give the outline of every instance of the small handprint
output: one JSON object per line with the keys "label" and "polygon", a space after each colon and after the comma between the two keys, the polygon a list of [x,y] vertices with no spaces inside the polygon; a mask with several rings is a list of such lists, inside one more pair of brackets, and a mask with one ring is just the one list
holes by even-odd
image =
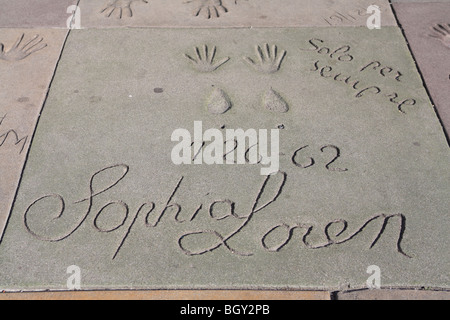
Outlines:
{"label": "small handprint", "polygon": [[284,49],[279,55],[277,45],[273,45],[270,49],[267,43],[262,46],[256,46],[255,48],[258,61],[256,61],[249,57],[244,57],[244,60],[258,71],[269,74],[277,72],[280,68],[283,61],[287,53]]}
{"label": "small handprint", "polygon": [[428,36],[439,39],[446,47],[450,48],[450,24],[438,24],[432,27],[433,33]]}
{"label": "small handprint", "polygon": [[196,4],[196,8],[194,12],[194,16],[198,16],[203,15],[206,19],[216,18],[220,17],[221,14],[229,12],[228,11],[228,10],[223,4],[223,0],[190,0],[185,2],[186,4],[189,3],[194,3]]}
{"label": "small handprint", "polygon": [[5,51],[3,43],[0,43],[0,59],[8,61],[17,61],[22,60],[34,53],[41,50],[48,45],[42,42],[44,38],[37,35],[27,42],[22,46],[21,45],[24,38],[25,34],[22,34],[13,46],[9,51]]}
{"label": "small handprint", "polygon": [[224,58],[214,64],[215,55],[217,50],[215,45],[210,53],[207,45],[203,45],[203,54],[200,53],[200,49],[197,47],[195,47],[195,52],[196,56],[195,58],[185,53],[185,57],[189,59],[193,64],[198,71],[203,72],[211,72],[216,70],[231,59],[228,57]]}
{"label": "small handprint", "polygon": [[107,5],[101,12],[101,13],[105,13],[106,17],[111,17],[111,15],[117,10],[118,12],[118,16],[116,16],[120,19],[125,15],[129,17],[133,17],[133,12],[131,6],[132,2],[141,2],[148,3],[148,0],[110,0]]}

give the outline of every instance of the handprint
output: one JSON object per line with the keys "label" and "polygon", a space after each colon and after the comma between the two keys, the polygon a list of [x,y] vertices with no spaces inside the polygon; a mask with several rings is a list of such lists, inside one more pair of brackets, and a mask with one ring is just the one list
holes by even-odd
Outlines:
{"label": "handprint", "polygon": [[189,59],[194,65],[197,70],[201,72],[210,72],[214,71],[231,59],[228,57],[224,58],[219,61],[215,63],[214,62],[216,51],[216,46],[214,46],[212,52],[210,53],[206,44],[203,47],[203,56],[200,52],[200,49],[197,47],[195,48],[196,58],[194,58],[186,53],[185,57]]}
{"label": "handprint", "polygon": [[187,3],[196,3],[197,5],[193,15],[198,16],[202,15],[204,16],[208,19],[212,18],[216,18],[220,17],[221,14],[229,12],[228,11],[228,10],[223,4],[223,0],[191,0],[184,2]]}
{"label": "handprint", "polygon": [[277,45],[273,45],[270,49],[267,43],[262,46],[256,46],[255,48],[258,61],[253,60],[253,59],[248,57],[244,57],[244,60],[258,71],[269,74],[277,72],[280,68],[284,58],[287,52],[284,49],[279,55]]}
{"label": "handprint", "polygon": [[3,43],[0,43],[0,59],[8,61],[17,61],[22,60],[34,53],[44,48],[48,45],[42,42],[44,38],[37,35],[26,43],[25,45],[21,46],[23,40],[25,35],[23,33],[9,51],[5,51]]}
{"label": "handprint", "polygon": [[141,2],[148,3],[148,0],[110,0],[106,7],[101,12],[101,13],[105,13],[106,17],[111,17],[111,16],[117,9],[118,13],[118,17],[120,20],[125,13],[128,17],[133,17],[133,12],[131,8],[131,4],[134,2]]}
{"label": "handprint", "polygon": [[433,33],[428,36],[439,39],[446,47],[450,48],[450,24],[438,24],[432,27]]}

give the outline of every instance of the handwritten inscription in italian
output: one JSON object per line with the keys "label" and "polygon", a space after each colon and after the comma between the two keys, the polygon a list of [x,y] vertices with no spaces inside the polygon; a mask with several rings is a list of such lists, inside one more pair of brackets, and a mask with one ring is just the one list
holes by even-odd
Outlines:
{"label": "handwritten inscription in italian", "polygon": [[[372,83],[367,80],[363,80],[360,76],[365,73],[374,72],[382,79],[388,79],[393,80],[398,83],[401,83],[403,74],[401,71],[392,66],[386,65],[379,61],[371,61],[360,67],[355,67],[355,72],[346,74],[338,71],[338,67],[329,65],[321,60],[316,60],[313,65],[310,71],[315,72],[323,78],[330,79],[348,86],[355,90],[354,98],[361,98],[366,96],[383,95],[389,102],[394,104],[401,113],[406,114],[405,107],[410,107],[416,105],[416,99],[409,97],[402,97],[398,92],[394,91],[389,87],[385,88],[377,83]],[[314,38],[309,40],[310,48],[302,49],[300,51],[311,51],[323,56],[334,61],[350,63],[354,64],[354,56],[351,52],[352,47],[349,45],[342,45],[335,49],[326,46],[324,40]]]}

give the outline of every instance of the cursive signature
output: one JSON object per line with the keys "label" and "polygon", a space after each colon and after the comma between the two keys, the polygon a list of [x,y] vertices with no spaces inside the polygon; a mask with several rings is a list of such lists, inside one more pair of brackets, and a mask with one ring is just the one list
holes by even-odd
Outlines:
{"label": "cursive signature", "polygon": [[[43,211],[38,209],[47,203],[52,209],[52,216],[51,223],[53,227],[63,220],[65,213],[69,208],[64,197],[58,194],[45,195],[33,201],[24,212],[23,219],[26,230],[34,237],[42,241],[55,242],[61,242],[73,235],[87,221],[89,216],[93,216],[92,223],[95,231],[102,233],[124,232],[112,257],[113,261],[123,248],[139,217],[143,217],[143,224],[148,228],[157,228],[162,222],[163,217],[171,214],[174,222],[180,224],[192,222],[197,219],[198,213],[205,207],[210,218],[218,222],[229,219],[239,222],[233,231],[225,234],[213,229],[201,229],[186,231],[177,238],[178,248],[185,254],[189,256],[203,255],[214,251],[223,248],[233,254],[245,257],[252,256],[254,252],[244,252],[230,245],[230,240],[245,232],[246,228],[261,211],[270,209],[283,193],[288,179],[287,173],[279,172],[274,175],[265,177],[255,195],[251,206],[246,214],[238,214],[235,209],[237,204],[229,199],[216,200],[210,203],[208,207],[203,204],[199,205],[188,219],[181,219],[182,205],[173,201],[175,196],[184,182],[185,177],[181,177],[177,182],[163,205],[159,206],[154,202],[143,202],[133,215],[130,211],[130,206],[123,200],[110,201],[101,206],[99,210],[93,210],[97,197],[116,188],[127,176],[130,170],[129,166],[125,164],[118,164],[102,168],[91,176],[87,185],[88,196],[69,204],[71,209],[84,208],[77,221],[68,225],[58,226],[57,230],[64,230],[57,236],[52,236],[48,234],[51,228],[47,226],[44,231],[40,231],[34,226],[32,221],[38,221],[42,224],[42,216],[35,220]],[[326,240],[322,243],[312,244],[309,239],[316,227],[300,223],[291,225],[284,223],[278,224],[270,228],[261,236],[261,246],[264,251],[273,252],[278,252],[290,242],[295,229],[303,229],[302,243],[309,249],[319,249],[348,242],[364,231],[368,225],[377,220],[382,220],[382,225],[370,247],[374,246],[382,236],[391,219],[397,218],[399,222],[399,235],[396,241],[396,251],[404,256],[411,257],[403,251],[401,244],[406,226],[406,217],[402,214],[380,214],[370,218],[359,228],[345,236],[349,223],[344,220],[334,220],[326,224],[323,230],[323,236]],[[102,217],[113,209],[121,214],[119,219],[111,225],[106,226],[101,223]],[[284,230],[284,235],[280,238],[273,239],[274,234]],[[338,233],[331,234],[330,230],[340,225],[341,229]],[[195,248],[190,247],[192,243],[196,243]]]}

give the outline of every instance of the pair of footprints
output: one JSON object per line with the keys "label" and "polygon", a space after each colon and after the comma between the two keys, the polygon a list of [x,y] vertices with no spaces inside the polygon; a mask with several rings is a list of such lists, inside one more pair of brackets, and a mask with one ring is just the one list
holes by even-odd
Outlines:
{"label": "pair of footprints", "polygon": [[[215,18],[219,18],[223,14],[228,12],[228,7],[225,5],[224,0],[188,0],[183,3],[185,4],[189,4],[193,3],[195,5],[194,16],[203,16],[208,19]],[[105,8],[101,12],[107,17],[111,17],[117,11],[117,16],[120,20],[124,16],[132,17],[133,15],[132,4],[136,2],[142,2],[147,4],[149,0],[109,0]],[[243,0],[229,0],[234,2],[234,4],[238,4],[238,2]]]}
{"label": "pair of footprints", "polygon": [[[208,111],[212,114],[219,115],[225,113],[232,108],[232,102],[227,93],[220,88],[214,87],[213,91],[208,98],[206,103]],[[280,113],[285,113],[289,111],[289,107],[287,103],[278,92],[277,92],[271,88],[263,94],[262,101],[262,107],[270,111]]]}

